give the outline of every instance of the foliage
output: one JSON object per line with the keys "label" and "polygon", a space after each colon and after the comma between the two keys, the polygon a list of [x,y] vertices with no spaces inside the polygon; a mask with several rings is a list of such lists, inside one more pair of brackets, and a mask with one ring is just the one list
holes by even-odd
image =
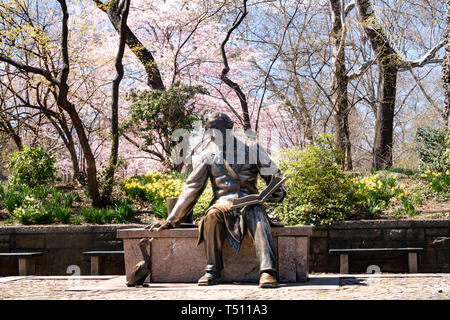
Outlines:
{"label": "foliage", "polygon": [[213,197],[213,192],[210,183],[208,183],[208,184],[194,207],[193,212],[193,220],[197,220],[203,216],[204,216],[206,211],[209,207],[212,199]]}
{"label": "foliage", "polygon": [[[194,121],[200,120],[200,116],[195,114],[195,103],[189,103],[196,94],[201,93],[207,93],[203,87],[182,85],[176,83],[165,91],[158,90],[144,91],[140,92],[132,89],[127,96],[127,100],[131,101],[130,112],[131,116],[129,120],[124,122],[123,127],[125,129],[132,126],[138,126],[140,131],[144,133],[145,146],[153,146],[156,144],[160,144],[167,155],[170,155],[171,151],[177,142],[170,139],[173,132],[178,129],[183,129],[188,130],[192,129]],[[171,163],[166,163],[169,167]]]}
{"label": "foliage", "polygon": [[417,194],[415,193],[410,197],[407,191],[402,191],[397,197],[397,198],[401,203],[402,207],[394,209],[394,214],[398,215],[404,212],[408,215],[411,216],[416,216],[417,213],[413,204],[419,202],[420,200]]}
{"label": "foliage", "polygon": [[385,171],[392,173],[403,174],[401,175],[409,176],[413,176],[416,172],[414,170],[402,168],[396,168],[390,167],[392,168],[386,168]]}
{"label": "foliage", "polygon": [[54,216],[59,222],[67,224],[71,222],[71,218],[74,216],[74,211],[72,207],[74,201],[77,197],[76,193],[69,192],[71,193],[64,193],[59,191],[55,188],[51,188],[51,196],[44,206],[45,210],[50,213],[54,215]]}
{"label": "foliage", "polygon": [[438,193],[446,193],[450,192],[450,171],[448,168],[444,173],[440,172],[435,172],[428,169],[425,172],[420,175],[427,183],[430,188],[434,191]]}
{"label": "foliage", "polygon": [[116,202],[115,207],[115,220],[119,223],[125,223],[131,221],[133,218],[136,210],[135,209],[132,201],[127,199],[127,200],[120,201]]}
{"label": "foliage", "polygon": [[131,221],[134,216],[135,212],[135,208],[130,200],[126,200],[122,201],[118,201],[114,206],[110,207],[103,208],[85,207],[81,209],[81,215],[84,221],[89,223],[96,224],[107,224],[115,222],[116,223],[123,223]]}
{"label": "foliage", "polygon": [[144,175],[131,178],[127,177],[122,180],[123,187],[127,195],[134,199],[149,202],[152,206],[152,210],[157,217],[163,218],[167,218],[167,210],[166,199],[170,197],[177,197],[181,193],[183,186],[183,180],[174,173],[163,173],[150,171],[150,172]]}
{"label": "foliage", "polygon": [[17,221],[23,224],[44,224],[53,223],[57,221],[61,223],[69,223],[74,211],[72,207],[75,200],[78,200],[79,196],[73,192],[66,193],[54,187],[43,186],[39,186],[32,188],[25,185],[10,185],[6,188],[1,188],[0,193],[0,202]]}
{"label": "foliage", "polygon": [[[186,173],[182,174],[174,172],[164,173],[150,171],[145,175],[133,177],[127,177],[122,180],[121,184],[127,195],[133,199],[150,203],[152,211],[157,217],[166,219],[168,214],[166,199],[170,197],[178,197],[183,189],[184,183],[188,175]],[[209,207],[213,196],[213,193],[209,182],[193,209],[193,219],[199,219]]]}
{"label": "foliage", "polygon": [[10,214],[12,214],[16,208],[21,206],[24,200],[26,195],[23,189],[25,188],[21,187],[23,188],[17,187],[10,187],[6,190],[3,186],[0,193],[0,201]]}
{"label": "foliage", "polygon": [[398,215],[404,213],[413,216],[416,214],[414,204],[419,202],[419,196],[415,193],[410,196],[407,191],[406,191],[398,185],[398,181],[395,177],[387,175],[382,177],[379,173],[372,175],[359,178],[353,178],[352,180],[355,184],[357,200],[356,205],[361,208],[372,217],[378,216],[381,212],[383,210],[394,205],[399,205],[394,209],[394,213]]}
{"label": "foliage", "polygon": [[9,183],[13,185],[22,184],[32,187],[43,185],[55,178],[56,167],[55,166],[55,156],[40,147],[36,147],[24,146],[23,149],[12,153],[9,159],[8,167],[11,173]]}
{"label": "foliage", "polygon": [[421,161],[419,170],[428,170],[440,172],[445,172],[450,166],[449,157],[445,154],[450,147],[449,134],[449,130],[446,128],[439,129],[429,128],[418,128],[416,135],[416,150],[419,156],[420,161]]}
{"label": "foliage", "polygon": [[81,214],[85,222],[90,223],[97,224],[110,223],[112,220],[112,212],[111,214],[112,209],[110,208],[102,208],[86,207],[81,209]]}
{"label": "foliage", "polygon": [[[330,47],[333,37],[323,37],[329,33],[329,25],[321,22],[330,20],[330,12],[321,6],[310,6],[309,2],[293,1],[276,6],[252,5],[254,19],[248,19],[227,49],[235,82],[241,84],[251,106],[275,106],[261,113],[261,120],[257,108],[251,113],[252,121],[260,120],[260,133],[276,125],[286,141],[292,138],[292,144],[303,143],[295,138],[321,128],[329,128],[331,111],[329,103],[322,103],[334,93],[330,85],[331,65],[327,59],[322,59]],[[220,110],[228,107],[239,113],[235,92],[220,87],[220,39],[224,38],[227,29],[226,23],[235,6],[234,2],[194,1],[153,1],[135,0],[128,25],[142,43],[129,52],[141,58],[146,43],[155,60],[148,64],[137,65],[135,56],[124,60],[127,76],[122,92],[128,92],[130,87],[145,87],[145,70],[159,70],[166,86],[178,79],[184,83],[205,85],[215,96],[205,97],[203,105]],[[54,84],[42,75],[61,76],[61,12],[55,1],[27,1],[5,0],[0,5],[2,16],[0,26],[2,55],[29,65],[31,69],[42,68],[45,73],[36,74],[2,63],[2,95],[5,101],[1,116],[27,141],[36,141],[60,149],[58,161],[70,166],[71,160],[65,146],[67,132],[60,135],[54,125],[66,118],[69,130],[74,125],[56,104],[57,97],[46,93],[58,91]],[[117,50],[116,31],[111,26],[107,15],[94,5],[101,1],[76,1],[68,3],[71,21],[68,26],[70,70],[68,96],[83,120],[98,167],[108,161],[109,121],[102,121],[110,116],[104,102],[110,101],[110,82]],[[377,7],[377,17],[386,23],[385,29],[391,33],[392,48],[404,48],[405,59],[427,52],[434,41],[440,38],[445,28],[436,26],[446,17],[440,1],[401,2],[389,1]],[[432,73],[419,86],[429,94],[413,94],[417,83],[408,76],[397,83],[398,96],[405,97],[396,115],[396,124],[404,134],[397,136],[393,151],[396,155],[403,152],[401,144],[409,145],[410,132],[419,124],[442,121],[425,98],[443,107],[441,90],[429,90],[437,85],[439,67],[426,69]],[[372,139],[373,111],[364,101],[357,100],[354,107],[356,114],[369,114],[369,117],[350,117],[349,129],[355,145],[352,150],[358,160]],[[361,56],[370,55],[370,46],[365,45],[367,38],[353,19],[348,25],[352,47],[346,49],[346,61],[357,69],[363,62]],[[122,140],[120,150],[129,153],[129,167],[150,169],[153,162],[144,160],[141,153]],[[358,88],[361,97],[371,97],[378,80],[368,73]],[[289,41],[283,42],[282,37],[288,15],[296,28],[289,28]],[[272,119],[280,104],[289,115]],[[125,102],[119,109],[121,119],[130,113]],[[74,146],[79,151],[79,140],[74,138]],[[270,60],[278,61],[267,69]],[[45,105],[49,110],[35,109]],[[283,59],[276,59],[282,51]]]}
{"label": "foliage", "polygon": [[332,138],[325,136],[320,136],[316,143],[308,146],[302,150],[295,148],[285,150],[281,155],[280,168],[286,176],[291,175],[286,183],[287,195],[283,203],[270,205],[273,217],[289,225],[296,224],[311,224],[320,225],[346,219],[354,209],[358,209],[372,217],[378,216],[382,210],[395,205],[394,213],[405,213],[411,216],[416,215],[414,204],[420,202],[420,197],[416,194],[410,195],[398,185],[398,181],[390,172],[380,177],[380,173],[352,178],[343,172],[337,163],[341,156],[340,150],[333,149]]}
{"label": "foliage", "polygon": [[400,189],[396,189],[397,182],[395,178],[389,177],[384,177],[380,178],[378,173],[374,175],[363,177],[359,179],[354,177],[352,180],[355,184],[356,190],[356,194],[358,201],[358,205],[362,206],[370,215],[374,216],[380,213],[381,210],[385,209],[388,205],[390,200],[397,194],[398,194]]}
{"label": "foliage", "polygon": [[282,203],[273,206],[274,216],[287,224],[328,224],[334,221],[345,219],[351,210],[354,198],[353,184],[350,178],[346,176],[337,163],[338,158],[342,156],[340,151],[332,147],[332,140],[328,137],[319,137],[316,143],[301,150],[295,147],[285,150],[281,155],[280,168],[286,176],[292,176],[286,181],[287,195]]}
{"label": "foliage", "polygon": [[30,224],[50,224],[54,222],[54,217],[51,211],[48,211],[44,209],[40,200],[33,197],[26,196],[21,206],[15,208],[12,214],[20,223],[25,225]]}

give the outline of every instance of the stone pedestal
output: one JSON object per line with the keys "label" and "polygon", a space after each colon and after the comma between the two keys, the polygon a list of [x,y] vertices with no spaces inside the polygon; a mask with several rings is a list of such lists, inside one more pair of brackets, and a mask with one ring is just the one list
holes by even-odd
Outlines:
{"label": "stone pedestal", "polygon": [[[126,273],[130,272],[136,263],[143,259],[138,244],[141,238],[154,238],[149,247],[149,254],[151,258],[151,275],[150,282],[157,282],[186,283],[196,282],[204,273],[206,261],[204,242],[197,247],[198,230],[194,228],[176,229],[162,230],[158,232],[141,229],[122,229],[117,231],[117,237],[123,239],[125,266]],[[279,282],[302,282],[308,280],[308,259],[309,237],[312,233],[312,226],[301,226],[299,227],[287,227],[273,228],[272,233],[277,256],[279,275]],[[251,237],[247,233],[237,255],[226,240],[223,250],[224,267],[221,282],[257,282],[259,278],[259,272],[253,243]]]}

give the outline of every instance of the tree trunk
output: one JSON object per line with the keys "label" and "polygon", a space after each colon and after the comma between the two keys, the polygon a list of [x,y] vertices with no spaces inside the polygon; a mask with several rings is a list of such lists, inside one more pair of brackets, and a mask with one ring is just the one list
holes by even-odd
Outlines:
{"label": "tree trunk", "polygon": [[349,109],[348,102],[348,83],[349,81],[345,64],[345,40],[346,32],[344,22],[341,20],[345,19],[344,12],[342,12],[341,4],[341,0],[330,0],[330,4],[332,19],[332,24],[333,52],[334,58],[332,87],[334,94],[335,113],[334,117],[335,121],[336,143],[337,148],[342,150],[344,157],[338,160],[344,170],[352,170],[351,148],[350,133],[348,122]]}
{"label": "tree trunk", "polygon": [[378,96],[376,117],[374,146],[373,151],[373,168],[376,170],[392,167],[393,128],[396,92],[396,85],[397,75],[399,68],[399,62],[397,54],[391,46],[387,37],[376,19],[370,0],[356,0],[356,6],[360,20],[375,53],[377,57],[377,63],[379,70]]}
{"label": "tree trunk", "polygon": [[62,38],[61,42],[62,64],[61,72],[57,80],[59,92],[57,98],[57,104],[68,113],[74,127],[77,133],[81,147],[83,151],[86,161],[87,181],[90,195],[92,199],[92,205],[95,207],[100,207],[102,206],[97,177],[97,171],[95,159],[87,137],[83,123],[75,107],[68,99],[69,86],[68,86],[67,82],[70,70],[70,62],[68,48],[68,24],[69,14],[67,8],[66,0],[58,0],[61,6],[63,15],[62,20]]}
{"label": "tree trunk", "polygon": [[[165,91],[165,87],[157,64],[150,50],[148,50],[130,29],[127,25],[125,28],[126,44],[143,65],[147,74],[147,84],[153,89]],[[120,9],[118,5],[118,0],[114,0],[110,1],[106,4],[98,0],[94,0],[98,8],[106,13],[111,23],[118,33],[120,33],[120,21],[121,23]]]}
{"label": "tree trunk", "polygon": [[445,53],[444,58],[442,64],[442,76],[444,91],[445,99],[444,108],[444,112],[446,124],[447,127],[450,127],[450,1],[447,1],[446,4],[447,14],[446,18],[447,20],[447,24],[444,39],[445,43],[444,47],[445,49]]}
{"label": "tree trunk", "polygon": [[79,116],[74,107],[70,102],[66,101],[64,110],[68,113],[71,120],[77,133],[78,138],[85,158],[86,163],[87,183],[89,189],[89,193],[92,199],[92,205],[95,207],[101,207],[102,203],[99,191],[97,176],[97,171],[95,159],[90,146],[88,138],[85,133],[84,126]]}
{"label": "tree trunk", "polygon": [[380,71],[378,87],[378,103],[375,128],[375,135],[373,153],[373,167],[375,170],[379,170],[391,167],[393,163],[392,153],[393,143],[393,137],[394,117],[396,93],[396,84],[398,69],[396,63],[390,61],[392,60],[386,57],[379,65]]}
{"label": "tree trunk", "polygon": [[126,39],[125,29],[130,5],[130,0],[125,0],[124,9],[121,17],[119,33],[120,37],[119,49],[115,60],[116,76],[113,81],[112,94],[111,119],[111,127],[112,143],[109,163],[105,175],[104,188],[102,196],[102,201],[104,205],[111,203],[111,197],[114,181],[114,177],[118,161],[119,137],[119,124],[118,113],[119,95],[120,83],[124,75],[124,68],[122,62],[124,54]]}
{"label": "tree trunk", "polygon": [[46,108],[42,108],[42,111],[52,124],[55,129],[58,133],[64,144],[69,152],[72,164],[73,174],[73,178],[77,180],[80,184],[85,185],[85,179],[83,179],[83,175],[81,174],[80,169],[78,158],[76,153],[75,146],[73,139],[72,133],[69,129],[67,122],[63,114],[61,108],[59,117],[52,115]]}
{"label": "tree trunk", "polygon": [[65,143],[70,155],[73,169],[73,178],[78,181],[82,185],[86,185],[86,179],[85,175],[81,172],[80,167],[79,161],[77,155],[74,142],[72,133],[69,128],[65,119],[64,115],[61,115],[61,119],[58,119],[63,132],[60,135],[64,134],[67,139],[63,139]]}
{"label": "tree trunk", "polygon": [[18,149],[19,150],[21,150],[23,147],[22,139],[16,132],[9,122],[10,121],[2,121],[0,124],[5,130],[8,135],[12,138]]}

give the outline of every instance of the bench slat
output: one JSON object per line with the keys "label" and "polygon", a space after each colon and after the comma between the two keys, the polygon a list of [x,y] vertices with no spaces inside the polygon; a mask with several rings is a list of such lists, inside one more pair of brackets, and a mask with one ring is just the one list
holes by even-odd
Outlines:
{"label": "bench slat", "polygon": [[402,253],[411,252],[422,252],[424,248],[365,248],[363,249],[329,249],[329,254],[353,254],[374,253],[381,253],[398,252]]}
{"label": "bench slat", "polygon": [[90,256],[120,256],[124,255],[124,251],[90,251],[88,252],[83,252],[83,255]]}
{"label": "bench slat", "polygon": [[0,258],[24,258],[36,256],[40,256],[44,253],[42,252],[26,252],[22,253],[0,253]]}

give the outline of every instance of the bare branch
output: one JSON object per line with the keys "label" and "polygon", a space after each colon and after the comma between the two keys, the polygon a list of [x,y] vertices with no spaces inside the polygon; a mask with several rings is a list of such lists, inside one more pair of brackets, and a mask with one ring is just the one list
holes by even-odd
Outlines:
{"label": "bare branch", "polygon": [[442,59],[434,59],[435,56],[438,51],[444,46],[445,42],[446,41],[442,40],[426,53],[419,59],[413,60],[402,60],[399,65],[399,71],[406,71],[416,67],[422,67],[427,64],[434,63],[438,63],[442,62]]}
{"label": "bare branch", "polygon": [[345,6],[344,13],[345,18],[355,7],[355,2],[353,2],[349,3],[349,4]]}
{"label": "bare branch", "polygon": [[59,80],[53,77],[49,71],[39,68],[31,66],[21,63],[6,56],[0,53],[0,61],[2,61],[11,65],[23,71],[32,73],[44,76],[48,81],[55,85],[59,85]]}
{"label": "bare branch", "polygon": [[242,91],[239,85],[228,78],[227,75],[230,70],[225,50],[225,46],[234,30],[239,27],[242,22],[247,14],[247,0],[244,0],[243,3],[244,4],[243,11],[236,17],[235,21],[230,29],[229,29],[225,38],[221,45],[221,49],[224,66],[220,77],[222,81],[235,91],[239,99],[241,104],[241,108],[243,112],[244,124],[244,129],[246,130],[251,128],[250,118],[248,108],[248,106],[245,94]]}

